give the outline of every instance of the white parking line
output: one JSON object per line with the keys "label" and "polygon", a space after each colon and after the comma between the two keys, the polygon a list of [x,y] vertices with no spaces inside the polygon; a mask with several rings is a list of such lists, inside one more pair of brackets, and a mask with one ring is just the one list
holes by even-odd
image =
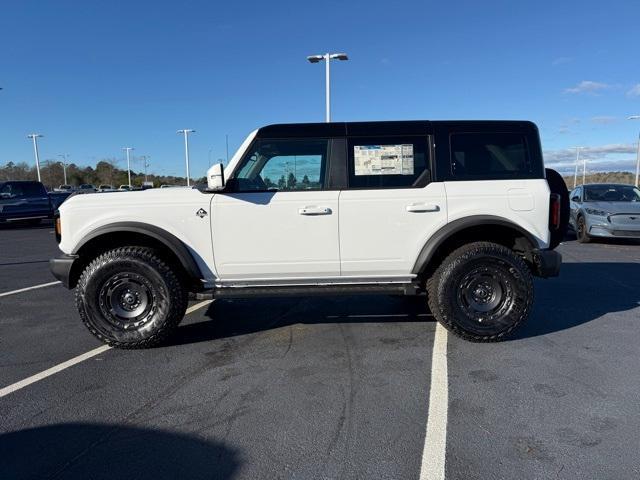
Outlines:
{"label": "white parking line", "polygon": [[447,330],[438,323],[436,329],[432,354],[431,373],[431,379],[428,414],[420,475],[420,480],[444,480],[445,476],[446,443],[448,404],[447,344]]}
{"label": "white parking line", "polygon": [[205,300],[203,301],[198,303],[186,309],[185,315],[189,314],[213,302],[213,300]]}
{"label": "white parking line", "polygon": [[[104,345],[99,347],[68,360],[48,369],[17,382],[1,389],[0,390],[0,398],[57,373],[72,366],[82,362],[113,348],[107,345]],[[190,307],[186,310],[185,315],[193,312],[213,302],[210,300],[205,300]]]}
{"label": "white parking line", "polygon": [[20,289],[12,291],[1,293],[0,292],[0,297],[2,297],[20,293],[32,290],[46,287],[56,285],[62,283],[59,281],[55,281],[53,282],[47,283],[33,286]]}
{"label": "white parking line", "polygon": [[102,346],[73,358],[41,372],[6,387],[0,389],[0,398],[14,392],[27,386],[61,371],[72,366],[106,351],[113,348],[107,345]]}

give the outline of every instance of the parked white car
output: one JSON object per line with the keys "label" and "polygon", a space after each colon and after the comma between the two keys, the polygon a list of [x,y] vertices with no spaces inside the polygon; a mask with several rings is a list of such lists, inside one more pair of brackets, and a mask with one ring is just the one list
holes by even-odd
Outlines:
{"label": "parked white car", "polygon": [[546,277],[558,275],[562,257],[553,250],[563,237],[568,215],[567,188],[558,173],[544,169],[538,130],[531,122],[450,122],[410,121],[273,125],[251,132],[226,168],[215,164],[207,173],[208,189],[154,189],[143,192],[69,199],[61,206],[56,233],[63,256],[51,261],[52,273],[68,287],[76,289],[76,302],[82,321],[98,339],[122,349],[146,347],[163,341],[180,322],[185,312],[189,292],[212,298],[284,295],[379,293],[415,295],[426,292],[431,311],[442,324],[461,337],[475,341],[495,341],[505,338],[528,317],[533,301],[532,275]]}

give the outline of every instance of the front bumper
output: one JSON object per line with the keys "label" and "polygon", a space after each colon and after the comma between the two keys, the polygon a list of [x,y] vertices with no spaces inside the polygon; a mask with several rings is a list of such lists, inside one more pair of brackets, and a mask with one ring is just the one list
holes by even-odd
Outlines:
{"label": "front bumper", "polygon": [[533,253],[534,274],[539,277],[545,278],[552,277],[557,277],[559,274],[562,261],[562,255],[554,250],[540,250],[536,249]]}
{"label": "front bumper", "polygon": [[640,239],[640,230],[636,229],[631,229],[627,227],[626,229],[618,228],[611,228],[611,226],[606,226],[599,224],[593,224],[589,226],[589,232],[588,232],[590,236],[606,238],[619,238]]}
{"label": "front bumper", "polygon": [[64,255],[59,257],[51,259],[49,263],[51,272],[55,278],[61,281],[63,285],[67,288],[71,288],[70,283],[71,272],[73,267],[74,262],[78,259],[78,255]]}

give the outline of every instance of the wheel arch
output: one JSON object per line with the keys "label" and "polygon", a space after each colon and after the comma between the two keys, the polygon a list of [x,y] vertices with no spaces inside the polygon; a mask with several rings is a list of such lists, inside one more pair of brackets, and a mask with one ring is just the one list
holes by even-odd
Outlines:
{"label": "wheel arch", "polygon": [[165,253],[167,261],[179,270],[184,279],[190,282],[192,287],[197,287],[203,277],[202,273],[195,260],[185,244],[176,236],[157,226],[136,222],[117,222],[99,227],[88,234],[79,241],[71,253],[78,257],[71,270],[69,281],[70,289],[75,286],[86,265],[97,255],[105,251],[122,246],[143,246],[155,248]]}
{"label": "wheel arch", "polygon": [[413,267],[412,273],[428,278],[447,255],[457,248],[467,243],[479,241],[491,241],[521,252],[527,263],[533,264],[533,251],[538,248],[537,240],[532,234],[520,226],[508,220],[501,217],[486,215],[477,215],[456,220],[445,225],[429,238],[422,248]]}

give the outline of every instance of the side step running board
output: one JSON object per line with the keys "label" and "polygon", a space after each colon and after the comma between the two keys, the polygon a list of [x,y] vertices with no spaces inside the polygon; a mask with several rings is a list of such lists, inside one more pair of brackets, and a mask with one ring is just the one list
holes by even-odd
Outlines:
{"label": "side step running board", "polygon": [[412,295],[417,295],[422,292],[417,283],[407,283],[399,284],[358,284],[293,286],[245,287],[223,287],[196,293],[195,298],[200,300],[218,298],[240,298],[286,296],[319,296],[369,294]]}

